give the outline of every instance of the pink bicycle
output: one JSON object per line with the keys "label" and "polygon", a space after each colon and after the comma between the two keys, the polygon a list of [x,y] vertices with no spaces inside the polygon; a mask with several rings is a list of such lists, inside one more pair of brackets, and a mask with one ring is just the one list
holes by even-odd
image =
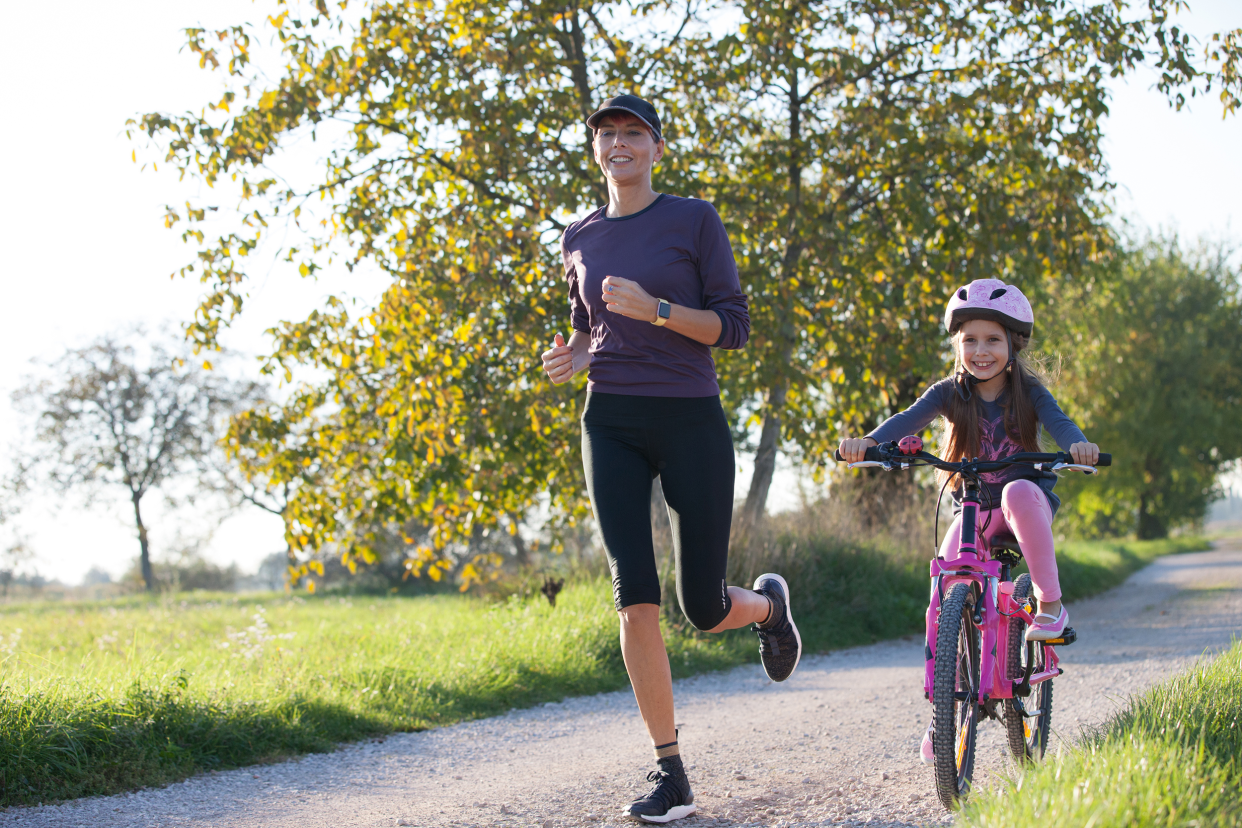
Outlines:
{"label": "pink bicycle", "polygon": [[[1076,464],[1068,453],[1019,453],[989,461],[946,462],[923,450],[922,440],[915,436],[866,449],[865,459],[849,468],[877,467],[889,470],[929,466],[959,475],[963,486],[960,546],[955,558],[936,557],[931,563],[932,586],[925,643],[925,696],[933,705],[934,768],[938,798],[950,810],[969,792],[973,773],[977,728],[983,716],[1004,723],[1010,750],[1021,763],[1040,760],[1050,737],[1053,679],[1062,673],[1054,647],[1073,644],[1077,633],[1068,626],[1060,638],[1039,642],[1025,641],[1025,630],[1034,623],[1030,577],[1026,573],[1011,581],[1011,570],[1023,558],[1018,542],[1010,535],[995,535],[989,544],[977,528],[982,474],[1025,463],[1047,471],[1075,470],[1094,475],[1096,467]],[[1100,454],[1097,466],[1111,465],[1111,455]]]}

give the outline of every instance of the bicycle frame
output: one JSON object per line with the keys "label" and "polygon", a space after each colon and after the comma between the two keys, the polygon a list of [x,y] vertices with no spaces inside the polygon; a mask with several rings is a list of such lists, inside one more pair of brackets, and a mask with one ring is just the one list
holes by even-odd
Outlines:
{"label": "bicycle frame", "polygon": [[933,687],[940,609],[945,595],[957,582],[970,585],[976,599],[973,622],[981,634],[980,682],[978,704],[985,707],[991,700],[1013,698],[1015,694],[1026,696],[1030,687],[1062,674],[1054,648],[1045,644],[1045,669],[1017,681],[1009,679],[1008,651],[1009,629],[1015,619],[1033,625],[1032,613],[1012,599],[1013,582],[1007,578],[1001,563],[990,558],[986,544],[977,527],[980,502],[977,484],[968,482],[963,493],[959,547],[953,558],[933,558],[930,567],[931,587],[925,637],[925,697],[930,701]]}

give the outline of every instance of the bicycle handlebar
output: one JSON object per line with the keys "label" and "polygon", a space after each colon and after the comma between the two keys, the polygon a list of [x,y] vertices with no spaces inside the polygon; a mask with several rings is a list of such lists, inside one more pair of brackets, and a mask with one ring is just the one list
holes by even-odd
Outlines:
{"label": "bicycle handlebar", "polygon": [[[962,466],[975,462],[981,472],[1016,463],[1074,463],[1072,456],[1067,452],[1044,453],[1032,452],[1021,452],[991,461],[964,461],[956,463],[950,463],[923,451],[913,455],[903,455],[898,451],[895,443],[867,447],[863,461],[876,462],[909,462],[913,460],[922,460],[924,464],[938,467],[950,471],[956,471]],[[1095,467],[1111,467],[1111,454],[1101,452]],[[837,449],[834,453],[834,460],[838,462],[846,462]]]}

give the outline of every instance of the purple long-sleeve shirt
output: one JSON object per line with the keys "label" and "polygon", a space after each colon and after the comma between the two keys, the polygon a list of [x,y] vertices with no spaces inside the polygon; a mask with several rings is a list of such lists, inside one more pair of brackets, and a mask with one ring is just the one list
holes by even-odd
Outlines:
{"label": "purple long-sleeve shirt", "polygon": [[[562,237],[562,252],[569,289],[573,330],[590,333],[589,390],[638,396],[705,397],[720,393],[710,347],[737,349],[746,345],[750,325],[747,298],[743,295],[729,240],[718,214],[709,202],[664,194],[643,211],[613,220],[603,207],[568,227]],[[602,298],[604,278],[609,275],[635,281],[650,295],[687,308],[714,310],[721,320],[721,334],[712,347],[660,326],[608,311]]]}
{"label": "purple long-sleeve shirt", "polygon": [[[952,377],[936,382],[910,407],[887,419],[867,435],[880,444],[919,434],[940,416],[947,416],[956,390]],[[1042,385],[1034,384],[1027,389],[1040,428],[1050,434],[1061,449],[1067,451],[1072,444],[1087,441],[1080,429],[1063,411],[1052,394]],[[1004,423],[1004,406],[1007,391],[992,401],[980,399],[982,409],[980,459],[991,460],[1022,451],[1016,440],[1007,433]],[[982,478],[991,502],[998,505],[1004,485],[1016,479],[1029,479],[1036,483],[1047,495],[1053,514],[1057,511],[1061,500],[1052,492],[1058,476],[1050,472],[1040,471],[1021,463],[998,472],[983,474]],[[960,505],[960,483],[953,493],[954,502]]]}

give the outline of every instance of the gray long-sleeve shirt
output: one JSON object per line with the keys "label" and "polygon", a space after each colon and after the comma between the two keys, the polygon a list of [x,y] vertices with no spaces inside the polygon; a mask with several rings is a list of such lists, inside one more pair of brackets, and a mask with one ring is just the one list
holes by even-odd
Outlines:
{"label": "gray long-sleeve shirt", "polygon": [[[912,406],[886,420],[867,435],[881,444],[921,433],[938,417],[948,415],[951,400],[956,392],[953,378],[946,378],[930,387]],[[1029,396],[1041,428],[1051,436],[1062,450],[1068,450],[1073,443],[1087,441],[1080,429],[1062,410],[1053,395],[1041,385],[1036,384],[1029,387]],[[1004,425],[1005,391],[992,402],[978,398],[982,404],[980,458],[990,460],[1024,450],[1007,432]],[[1026,465],[1015,465],[999,472],[985,474],[981,476],[987,490],[983,495],[984,507],[990,502],[999,508],[1001,492],[1005,484],[1018,479],[1030,479],[1043,489],[1055,514],[1061,502],[1052,490],[1057,478],[1055,474],[1038,470]],[[953,492],[954,501],[960,506],[961,491],[960,487]]]}
{"label": "gray long-sleeve shirt", "polygon": [[562,238],[562,252],[569,293],[573,330],[590,333],[589,390],[637,396],[704,397],[720,393],[710,347],[668,329],[608,311],[602,297],[604,277],[610,275],[635,281],[650,295],[688,308],[713,310],[721,320],[721,334],[714,347],[738,350],[746,344],[750,327],[747,298],[742,292],[731,247],[721,220],[709,202],[663,194],[645,211],[610,220],[603,207],[567,228]]}

